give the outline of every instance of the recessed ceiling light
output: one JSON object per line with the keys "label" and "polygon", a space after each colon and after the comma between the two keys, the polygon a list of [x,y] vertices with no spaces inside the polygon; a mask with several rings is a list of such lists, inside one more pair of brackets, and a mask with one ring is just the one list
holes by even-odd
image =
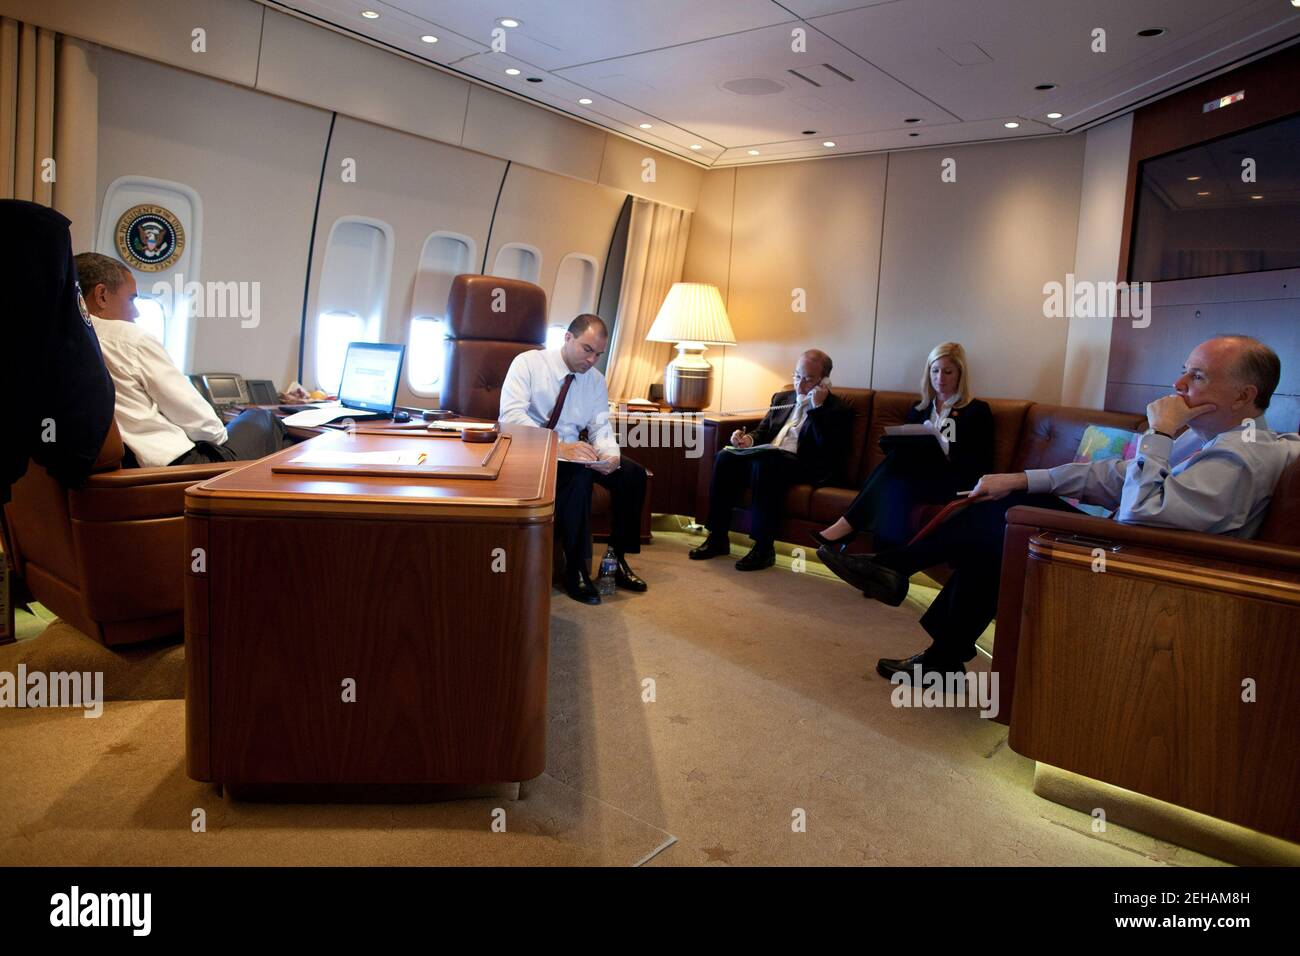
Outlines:
{"label": "recessed ceiling light", "polygon": [[438,38],[433,35],[424,35],[420,38],[422,42],[431,44],[438,42]]}
{"label": "recessed ceiling light", "polygon": [[653,125],[649,123],[642,123],[638,126],[644,130],[648,130],[653,128]]}
{"label": "recessed ceiling light", "polygon": [[921,122],[921,118],[908,118],[903,121],[908,124]]}
{"label": "recessed ceiling light", "polygon": [[[1265,197],[1261,194],[1254,194],[1249,197],[1253,200],[1261,200]],[[1298,2],[1297,5],[1300,5]]]}
{"label": "recessed ceiling light", "polygon": [[578,100],[578,103],[582,105],[591,105],[594,101],[590,98],[583,97]]}
{"label": "recessed ceiling light", "polygon": [[828,140],[822,143],[823,146],[829,148],[836,146],[836,142]]}
{"label": "recessed ceiling light", "polygon": [[1137,36],[1142,37],[1155,37],[1161,35],[1166,32],[1164,28],[1149,28],[1138,31]]}
{"label": "recessed ceiling light", "polygon": [[1059,112],[1050,112],[1046,115],[1048,119],[1054,120],[1062,118],[1062,114]]}
{"label": "recessed ceiling light", "polygon": [[701,144],[691,144],[689,148],[693,150],[700,150],[703,148]]}
{"label": "recessed ceiling light", "polygon": [[1211,193],[1208,191],[1198,191],[1197,194],[1199,196],[1209,196]]}
{"label": "recessed ceiling light", "polygon": [[1014,121],[1009,121],[1004,123],[1004,127],[1008,129],[1013,129],[1018,128],[1020,124]]}
{"label": "recessed ceiling light", "polygon": [[512,76],[518,76],[521,72],[519,69],[511,67],[513,68],[507,68],[505,71],[506,74]]}
{"label": "recessed ceiling light", "polygon": [[503,27],[510,28],[516,28],[522,25],[522,21],[511,17],[501,17],[496,20],[497,24]]}
{"label": "recessed ceiling light", "polygon": [[1035,86],[1034,89],[1040,91],[1048,91],[1056,88],[1057,84],[1053,83],[1043,83]]}
{"label": "recessed ceiling light", "polygon": [[376,19],[380,17],[380,14],[378,12],[371,10],[365,10],[360,13],[364,18],[371,19]]}
{"label": "recessed ceiling light", "polygon": [[1197,175],[1193,175],[1195,176],[1190,176],[1186,177],[1187,181],[1191,182],[1198,181],[1203,177]]}
{"label": "recessed ceiling light", "polygon": [[759,150],[751,149],[747,151],[750,156],[755,156],[759,155]]}

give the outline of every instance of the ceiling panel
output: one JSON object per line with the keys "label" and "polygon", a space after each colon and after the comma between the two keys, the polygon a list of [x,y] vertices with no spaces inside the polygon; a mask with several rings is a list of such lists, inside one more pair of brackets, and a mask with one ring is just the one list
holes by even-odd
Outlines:
{"label": "ceiling panel", "polygon": [[[787,0],[378,0],[261,0],[269,5],[301,11],[481,81],[701,163],[730,164],[1065,132],[1113,114],[1300,35],[1300,10],[1286,0]],[[505,31],[506,51],[491,52],[492,32],[501,16],[515,16],[522,25]],[[723,84],[741,80],[741,88],[767,85],[763,95],[745,95]],[[1105,29],[1107,52],[1093,53],[1092,30]],[[791,49],[795,27],[806,31],[806,51]],[[1138,29],[1164,28],[1161,36],[1140,39]],[[378,19],[362,18],[362,9],[376,10]],[[424,33],[439,37],[437,43],[421,43]]]}
{"label": "ceiling panel", "polygon": [[[478,0],[397,0],[398,7],[488,45],[499,18],[507,15],[521,21],[521,26],[506,32],[507,51],[548,70],[694,41],[730,32],[747,30],[795,19],[786,9],[770,0],[587,0],[501,0],[489,3]],[[359,8],[357,3],[338,3],[340,7]]]}
{"label": "ceiling panel", "polygon": [[[1198,42],[1200,31],[1228,23],[1261,0],[1091,0],[999,0],[990,3],[965,0],[901,0],[813,19],[812,24],[907,85],[942,104],[963,120],[989,119],[1007,115],[1045,115],[1061,97],[1079,93],[1101,83],[1110,74],[1145,63]],[[990,60],[963,66],[953,58],[952,48],[974,43]],[[1093,53],[1093,29],[1105,29],[1106,53]],[[1149,38],[1137,37],[1138,30],[1164,27],[1166,34]],[[1035,91],[1035,84],[1057,83],[1055,91]],[[1277,9],[1291,8],[1280,0],[1263,0]]]}
{"label": "ceiling panel", "polygon": [[[907,117],[921,118],[926,124],[951,121],[953,116],[813,30],[808,32],[806,52],[792,51],[791,26],[782,25],[559,71],[563,76],[601,94],[643,108],[649,116],[664,118],[729,148],[792,139],[808,128],[830,136],[902,127]],[[725,82],[764,81],[774,91],[761,95],[744,95],[725,88]]]}

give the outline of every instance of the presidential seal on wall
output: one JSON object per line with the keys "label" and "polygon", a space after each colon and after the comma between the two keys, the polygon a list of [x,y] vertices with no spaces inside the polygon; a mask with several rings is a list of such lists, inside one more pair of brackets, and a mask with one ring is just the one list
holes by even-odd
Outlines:
{"label": "presidential seal on wall", "polygon": [[183,228],[177,218],[166,208],[151,204],[140,204],[128,209],[119,217],[115,232],[116,247],[123,260],[133,268],[147,272],[160,272],[176,264],[184,249],[185,240]]}

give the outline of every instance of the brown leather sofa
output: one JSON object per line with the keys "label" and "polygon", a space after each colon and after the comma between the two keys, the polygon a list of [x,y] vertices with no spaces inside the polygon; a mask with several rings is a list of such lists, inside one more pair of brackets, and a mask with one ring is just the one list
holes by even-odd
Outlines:
{"label": "brown leather sofa", "polygon": [[92,475],[81,489],[67,490],[34,462],[13,488],[11,501],[4,506],[6,549],[32,597],[79,630],[110,647],[166,637],[180,637],[183,632],[183,583],[186,564],[183,510],[184,488],[243,464],[229,463],[150,468],[121,468],[124,447],[115,423],[110,429]]}
{"label": "brown leather sofa", "polygon": [[[780,540],[815,549],[808,531],[824,529],[844,513],[868,475],[885,458],[878,443],[887,426],[904,424],[908,407],[919,401],[919,394],[836,387],[835,394],[850,404],[854,412],[849,453],[843,475],[838,482],[815,488],[806,484],[793,486],[787,494],[785,515],[779,531]],[[987,399],[994,417],[994,471],[1005,472],[1052,466],[1072,461],[1084,429],[1090,424],[1137,430],[1146,428],[1145,415],[1073,408],[1013,399]],[[696,516],[707,516],[709,487],[714,455],[727,444],[734,428],[755,426],[763,415],[705,416],[702,435],[702,454],[697,483]],[[748,496],[734,512],[731,529],[744,532],[749,530]],[[872,552],[871,534],[863,534],[852,544],[850,551]],[[912,523],[919,529],[927,514],[919,512]],[[935,576],[942,578],[945,570],[936,569]]]}

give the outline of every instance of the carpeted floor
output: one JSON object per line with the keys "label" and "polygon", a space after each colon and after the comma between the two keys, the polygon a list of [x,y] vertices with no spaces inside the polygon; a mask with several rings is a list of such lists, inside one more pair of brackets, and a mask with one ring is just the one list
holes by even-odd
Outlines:
{"label": "carpeted floor", "polygon": [[[652,588],[645,596],[620,592],[595,609],[553,595],[547,772],[514,801],[510,791],[421,805],[275,805],[232,801],[184,776],[182,647],[146,648],[124,656],[105,651],[61,623],[0,652],[0,669],[105,669],[108,704],[98,721],[67,711],[0,711],[0,864],[222,864],[991,865],[1205,865],[1216,861],[1114,826],[1094,834],[1090,817],[1033,795],[1033,764],[1006,747],[1006,728],[965,709],[905,709],[892,706],[889,684],[873,672],[877,657],[912,654],[927,642],[915,621],[932,592],[915,585],[908,603],[895,610],[865,599],[812,561],[796,572],[787,554],[776,569],[742,575],[724,557],[705,563],[687,561],[692,536],[659,531],[633,564]],[[506,833],[490,832],[492,812],[505,811]],[[195,808],[206,813],[206,833],[190,830]]]}

